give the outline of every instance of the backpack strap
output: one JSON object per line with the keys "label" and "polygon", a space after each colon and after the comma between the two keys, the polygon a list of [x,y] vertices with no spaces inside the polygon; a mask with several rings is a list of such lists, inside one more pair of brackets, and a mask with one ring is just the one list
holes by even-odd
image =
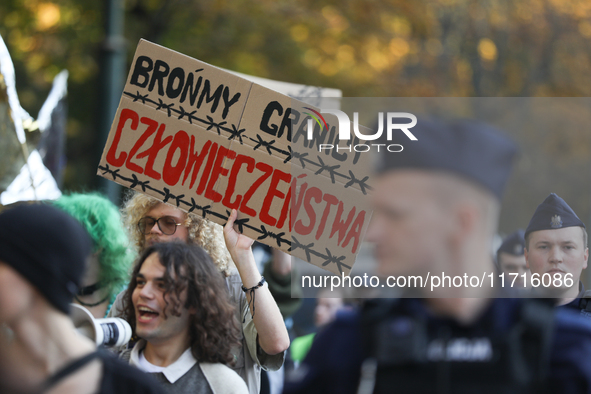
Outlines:
{"label": "backpack strap", "polygon": [[79,370],[81,368],[99,356],[99,351],[95,351],[73,361],[65,366],[47,379],[42,386],[41,393],[45,392],[54,386],[63,379]]}

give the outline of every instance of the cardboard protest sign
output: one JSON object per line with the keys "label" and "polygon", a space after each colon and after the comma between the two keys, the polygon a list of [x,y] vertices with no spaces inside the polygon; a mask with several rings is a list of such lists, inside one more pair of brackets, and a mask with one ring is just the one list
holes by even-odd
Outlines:
{"label": "cardboard protest sign", "polygon": [[[231,209],[238,209],[237,229],[248,236],[338,274],[349,274],[371,215],[364,197],[369,191],[369,168],[364,155],[351,149],[352,140],[339,142],[336,118],[327,114],[322,128],[316,122],[312,137],[308,139],[309,113],[321,113],[319,109],[207,64],[146,41],[140,40],[117,112],[98,169],[97,174],[223,225],[227,220]],[[339,144],[343,150],[322,151],[318,148],[323,143]]]}

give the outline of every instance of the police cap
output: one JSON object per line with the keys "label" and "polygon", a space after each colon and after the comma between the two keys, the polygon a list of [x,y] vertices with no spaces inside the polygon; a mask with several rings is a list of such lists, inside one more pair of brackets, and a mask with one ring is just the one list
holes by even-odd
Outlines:
{"label": "police cap", "polygon": [[577,226],[585,228],[584,224],[578,217],[568,204],[560,197],[554,193],[551,193],[537,208],[526,229],[525,234],[525,238],[530,233],[534,231],[565,228]]}
{"label": "police cap", "polygon": [[507,180],[511,170],[513,160],[517,152],[517,148],[515,144],[496,129],[483,123],[471,120],[458,120],[452,121],[419,119],[415,127],[410,130],[417,139],[404,144],[403,150],[399,152],[383,152],[378,165],[378,173],[396,169],[411,169],[440,170],[447,171],[465,178],[484,187],[491,192],[500,200]]}
{"label": "police cap", "polygon": [[524,255],[525,242],[524,237],[524,230],[520,229],[505,237],[503,241],[496,254],[505,253],[516,256],[520,256]]}

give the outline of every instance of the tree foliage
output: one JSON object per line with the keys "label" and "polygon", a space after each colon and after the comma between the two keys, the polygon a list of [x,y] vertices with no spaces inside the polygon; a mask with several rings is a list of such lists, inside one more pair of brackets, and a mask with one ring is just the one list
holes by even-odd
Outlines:
{"label": "tree foliage", "polygon": [[[144,38],[212,64],[245,73],[284,81],[338,88],[348,97],[392,96],[590,96],[591,89],[591,2],[583,0],[341,0],[263,1],[227,0],[127,0],[125,4],[125,33],[128,62],[139,39]],[[52,78],[64,67],[70,71],[70,113],[68,127],[68,165],[65,180],[67,189],[91,189],[96,181],[96,145],[102,145],[97,128],[99,54],[104,37],[103,2],[83,0],[5,0],[0,5],[0,33],[6,40],[15,62],[21,101],[25,108],[35,115],[49,90]],[[588,131],[571,131],[565,143],[554,135],[546,138],[542,148],[558,169],[573,157],[589,159]],[[524,135],[516,139],[523,141],[537,137]]]}

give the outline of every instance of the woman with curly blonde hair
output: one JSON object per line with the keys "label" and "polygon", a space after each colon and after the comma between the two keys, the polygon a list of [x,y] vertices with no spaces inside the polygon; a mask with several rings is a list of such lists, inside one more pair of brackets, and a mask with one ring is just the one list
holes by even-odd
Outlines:
{"label": "woman with curly blonde hair", "polygon": [[[233,351],[236,362],[231,367],[245,380],[250,393],[258,394],[260,390],[260,377],[261,369],[276,370],[282,366],[285,351],[289,346],[289,337],[279,309],[256,265],[252,251],[253,240],[237,232],[234,228],[234,222],[237,217],[237,211],[233,209],[224,228],[192,213],[187,213],[176,207],[140,193],[132,192],[122,210],[122,216],[139,253],[156,243],[178,241],[197,244],[207,252],[226,280],[227,288],[219,291],[228,291],[231,301],[235,306],[236,317],[241,324],[240,341],[241,345]],[[124,308],[121,293],[111,311],[110,316],[122,316]]]}
{"label": "woman with curly blonde hair", "polygon": [[200,246],[207,252],[221,272],[227,277],[230,276],[232,269],[235,268],[230,255],[225,245],[223,234],[223,229],[220,225],[204,219],[193,213],[185,213],[150,196],[140,193],[131,192],[122,209],[122,216],[125,226],[129,230],[131,239],[139,254],[146,246],[146,234],[143,233],[138,225],[143,217],[148,216],[148,213],[159,206],[169,206],[174,211],[180,211],[183,215],[183,226],[187,228],[188,232],[188,237],[187,242],[196,244]]}

